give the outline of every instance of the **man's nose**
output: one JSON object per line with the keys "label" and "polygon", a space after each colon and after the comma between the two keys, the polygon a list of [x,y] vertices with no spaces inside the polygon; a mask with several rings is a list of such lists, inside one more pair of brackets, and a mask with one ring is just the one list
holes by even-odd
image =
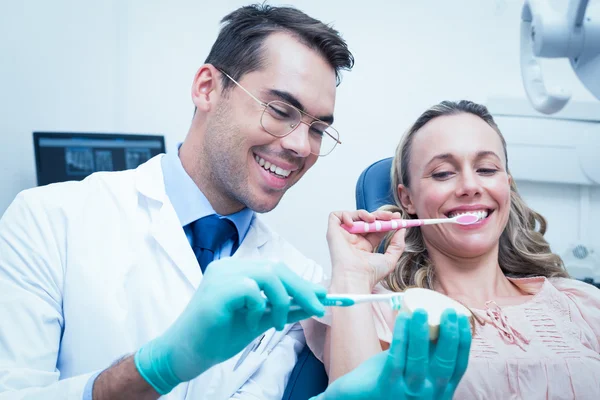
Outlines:
{"label": "man's nose", "polygon": [[282,147],[286,149],[291,151],[300,157],[306,158],[311,154],[310,131],[310,124],[303,121],[300,121],[294,130],[285,137],[281,138],[281,143]]}

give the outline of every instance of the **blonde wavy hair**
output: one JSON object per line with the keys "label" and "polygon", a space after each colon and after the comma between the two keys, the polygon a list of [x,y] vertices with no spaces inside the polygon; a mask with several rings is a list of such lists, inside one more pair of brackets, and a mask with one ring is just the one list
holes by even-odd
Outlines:
{"label": "blonde wavy hair", "polygon": [[[498,261],[501,269],[506,276],[518,278],[535,276],[556,277],[568,277],[561,258],[552,252],[548,243],[543,236],[547,226],[545,218],[527,206],[519,194],[515,182],[511,180],[510,209],[508,222],[500,238]],[[410,186],[409,173],[412,143],[417,132],[428,122],[437,117],[465,113],[469,113],[478,116],[497,132],[501,140],[507,164],[506,168],[509,175],[506,141],[486,107],[470,101],[463,100],[458,102],[444,101],[430,108],[421,115],[406,133],[396,150],[391,171],[391,181],[395,204],[381,207],[381,209],[401,213],[403,218],[417,218],[403,208],[398,195],[398,185]],[[406,247],[393,272],[384,279],[383,283],[389,290],[402,291],[410,287],[433,288],[435,269],[429,257],[420,228],[407,230],[405,238]],[[393,232],[390,232],[383,241],[384,250],[389,245]]]}

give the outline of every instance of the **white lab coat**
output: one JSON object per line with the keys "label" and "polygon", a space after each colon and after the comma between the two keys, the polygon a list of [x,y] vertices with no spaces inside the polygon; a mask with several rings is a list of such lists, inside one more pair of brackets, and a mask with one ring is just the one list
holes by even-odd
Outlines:
{"label": "white lab coat", "polygon": [[[19,194],[0,221],[0,398],[80,399],[85,385],[92,373],[105,368],[122,356],[134,352],[143,344],[161,334],[180,314],[202,279],[201,271],[174,210],[165,192],[159,155],[134,170],[112,173],[97,173],[80,182],[69,182],[27,190]],[[303,345],[301,331],[289,332],[290,326],[284,332],[268,331],[257,351],[251,353],[234,372],[233,367],[241,353],[232,359],[216,366],[189,383],[182,384],[164,398],[175,399],[228,399],[236,394],[243,399],[244,394],[267,398],[280,398],[299,351]],[[321,268],[305,257],[255,217],[243,242],[234,257],[275,259],[284,261],[302,277],[317,282],[323,279]]]}

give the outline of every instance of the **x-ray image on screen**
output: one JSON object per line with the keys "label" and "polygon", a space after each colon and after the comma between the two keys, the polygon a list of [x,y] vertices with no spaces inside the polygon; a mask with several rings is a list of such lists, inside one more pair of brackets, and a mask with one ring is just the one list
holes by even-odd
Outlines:
{"label": "x-ray image on screen", "polygon": [[88,175],[94,171],[94,165],[93,152],[91,148],[86,148],[81,147],[77,148],[65,148],[65,162],[67,175],[72,176]]}
{"label": "x-ray image on screen", "polygon": [[126,169],[132,169],[137,168],[141,164],[147,161],[151,158],[151,154],[149,149],[142,149],[130,148],[125,150],[126,160]]}
{"label": "x-ray image on screen", "polygon": [[67,181],[81,181],[95,172],[102,171],[122,171],[136,168],[156,156],[165,152],[164,136],[158,135],[126,134],[116,134],[65,132],[33,132],[38,186]]}
{"label": "x-ray image on screen", "polygon": [[95,150],[95,171],[113,171],[114,169],[113,162],[112,151],[102,150]]}

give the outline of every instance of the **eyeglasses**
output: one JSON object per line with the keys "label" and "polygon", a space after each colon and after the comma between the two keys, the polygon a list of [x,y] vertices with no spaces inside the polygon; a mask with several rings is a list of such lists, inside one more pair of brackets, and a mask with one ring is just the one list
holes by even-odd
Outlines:
{"label": "eyeglasses", "polygon": [[[264,107],[260,118],[261,125],[265,131],[273,136],[280,138],[287,136],[291,133],[302,123],[309,127],[309,140],[311,153],[318,156],[325,156],[331,153],[337,144],[341,144],[338,131],[328,124],[305,112],[283,101],[276,100],[266,103],[260,100],[251,93],[225,72],[219,69],[225,76],[262,106]],[[312,121],[310,123],[303,121],[303,115],[309,117]]]}

